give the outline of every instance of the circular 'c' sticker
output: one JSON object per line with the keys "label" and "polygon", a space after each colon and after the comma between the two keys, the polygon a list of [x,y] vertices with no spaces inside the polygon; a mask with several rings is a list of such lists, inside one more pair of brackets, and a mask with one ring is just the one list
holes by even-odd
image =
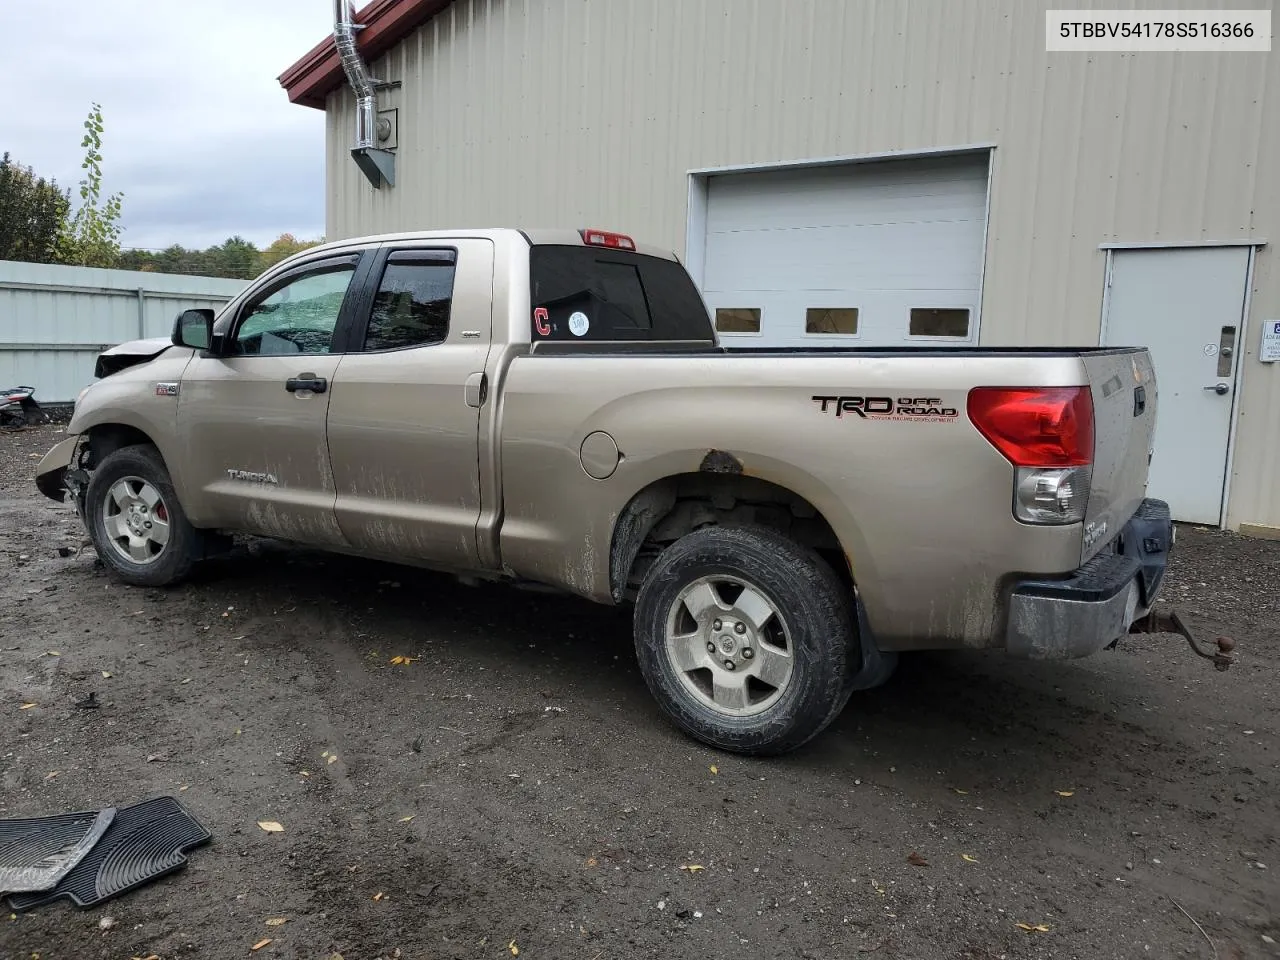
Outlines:
{"label": "circular 'c' sticker", "polygon": [[578,311],[571,314],[568,320],[568,325],[571,333],[575,336],[579,337],[583,336],[588,332],[589,326],[589,320],[585,313]]}

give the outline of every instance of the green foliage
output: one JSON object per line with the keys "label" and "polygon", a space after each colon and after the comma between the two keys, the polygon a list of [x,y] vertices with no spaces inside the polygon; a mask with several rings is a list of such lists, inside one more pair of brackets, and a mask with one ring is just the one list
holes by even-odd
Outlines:
{"label": "green foliage", "polygon": [[283,233],[258,255],[257,269],[259,273],[297,253],[317,245],[324,241],[300,241],[290,233]]}
{"label": "green foliage", "polygon": [[80,183],[81,204],[69,220],[65,221],[58,244],[59,258],[65,263],[102,267],[115,267],[119,257],[120,247],[122,195],[118,193],[102,198],[102,137],[104,126],[100,105],[95,102],[84,124],[85,133],[81,145],[86,152],[82,167],[87,173]]}
{"label": "green foliage", "polygon": [[286,232],[261,252],[252,242],[236,236],[202,250],[186,248],[176,244],[159,251],[126,249],[122,251],[116,265],[123,269],[241,279],[251,279],[292,254],[319,244],[323,240],[301,241]]}
{"label": "green foliage", "polygon": [[48,263],[56,257],[58,239],[69,208],[69,200],[55,182],[36,177],[31,168],[14,163],[6,151],[0,161],[0,260]]}

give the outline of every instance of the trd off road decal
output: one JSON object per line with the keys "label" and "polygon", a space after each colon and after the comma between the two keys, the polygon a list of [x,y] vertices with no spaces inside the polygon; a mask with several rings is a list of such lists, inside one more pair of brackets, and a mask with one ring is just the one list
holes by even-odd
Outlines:
{"label": "trd off road decal", "polygon": [[816,395],[811,398],[818,405],[821,413],[832,414],[839,419],[851,414],[863,419],[926,422],[954,422],[958,417],[958,409],[943,405],[941,398],[916,397],[856,396],[833,396]]}

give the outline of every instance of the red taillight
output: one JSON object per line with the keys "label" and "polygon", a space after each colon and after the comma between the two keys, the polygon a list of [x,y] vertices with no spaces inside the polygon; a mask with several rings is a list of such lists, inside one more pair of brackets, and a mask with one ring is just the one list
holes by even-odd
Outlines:
{"label": "red taillight", "polygon": [[614,232],[590,229],[580,231],[585,244],[634,251],[636,247],[634,241],[628,236]]}
{"label": "red taillight", "polygon": [[1092,463],[1094,448],[1094,426],[1092,397],[1088,387],[979,387],[970,391],[967,405],[969,418],[980,432],[1015,466],[1055,467],[1084,466]]}

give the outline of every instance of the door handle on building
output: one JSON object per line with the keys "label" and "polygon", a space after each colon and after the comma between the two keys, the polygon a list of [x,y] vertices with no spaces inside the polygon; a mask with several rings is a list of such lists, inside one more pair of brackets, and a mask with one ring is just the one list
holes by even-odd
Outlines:
{"label": "door handle on building", "polygon": [[1229,392],[1229,386],[1225,383],[1220,382],[1213,385],[1207,385],[1202,389],[1207,390],[1211,390],[1220,396],[1225,395]]}

